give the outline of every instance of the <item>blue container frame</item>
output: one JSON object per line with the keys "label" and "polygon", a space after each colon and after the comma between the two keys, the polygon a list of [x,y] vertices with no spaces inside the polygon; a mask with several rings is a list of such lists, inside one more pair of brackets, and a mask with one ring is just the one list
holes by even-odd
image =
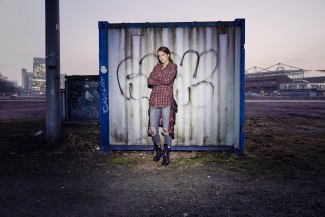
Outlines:
{"label": "blue container frame", "polygon": [[239,155],[244,153],[244,103],[245,65],[245,19],[236,19],[233,21],[203,22],[180,22],[158,23],[129,23],[111,24],[106,21],[98,21],[99,35],[99,62],[100,96],[100,150],[105,153],[107,153],[113,150],[132,151],[153,150],[153,146],[149,145],[110,145],[109,138],[109,98],[108,86],[109,76],[108,78],[109,71],[106,72],[102,70],[103,68],[108,70],[108,29],[125,28],[164,28],[187,27],[232,27],[234,26],[241,27],[240,52],[240,122],[240,128],[239,149],[232,146],[172,146],[172,150],[177,151],[231,151]]}

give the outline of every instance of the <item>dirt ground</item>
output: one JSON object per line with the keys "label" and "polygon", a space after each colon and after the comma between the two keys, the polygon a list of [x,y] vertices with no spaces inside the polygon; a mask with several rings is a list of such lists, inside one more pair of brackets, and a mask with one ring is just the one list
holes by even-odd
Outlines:
{"label": "dirt ground", "polygon": [[248,216],[318,216],[323,216],[325,212],[325,102],[290,102],[246,101],[245,106],[245,154],[241,157],[228,152],[171,152],[171,165],[166,167],[152,160],[153,152],[113,152],[109,155],[100,153],[97,149],[99,144],[99,129],[96,123],[63,123],[63,142],[55,145],[46,143],[44,132],[45,120],[45,102],[38,102],[32,106],[33,102],[22,102],[16,103],[0,101],[0,216]]}

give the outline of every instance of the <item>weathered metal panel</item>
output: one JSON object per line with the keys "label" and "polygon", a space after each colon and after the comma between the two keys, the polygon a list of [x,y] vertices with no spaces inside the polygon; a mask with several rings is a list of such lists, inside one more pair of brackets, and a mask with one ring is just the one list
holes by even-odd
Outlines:
{"label": "weathered metal panel", "polygon": [[177,76],[174,85],[174,95],[179,107],[176,117],[175,138],[172,145],[183,146],[226,146],[239,147],[241,126],[240,117],[244,114],[240,114],[241,90],[242,45],[242,34],[241,25],[235,22],[195,23],[135,24],[108,24],[108,39],[109,103],[109,135],[110,145],[119,145],[138,146],[149,145],[153,142],[147,133],[148,121],[148,101],[151,89],[147,88],[147,79],[157,61],[156,52],[160,46],[167,46],[172,53],[172,59],[178,66]]}
{"label": "weathered metal panel", "polygon": [[66,108],[67,116],[67,121],[98,121],[100,116],[99,113],[99,83],[98,76],[67,76],[66,87],[66,94],[67,110]]}

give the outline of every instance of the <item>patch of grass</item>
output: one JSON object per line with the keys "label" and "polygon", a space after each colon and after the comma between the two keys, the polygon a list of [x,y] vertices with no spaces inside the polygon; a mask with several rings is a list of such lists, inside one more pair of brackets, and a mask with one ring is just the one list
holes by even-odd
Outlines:
{"label": "patch of grass", "polygon": [[[286,176],[304,173],[325,176],[321,174],[325,167],[325,126],[318,121],[310,122],[308,119],[288,117],[281,118],[259,117],[247,117],[245,121],[245,154],[242,156],[238,156],[229,152],[171,152],[171,163],[170,167],[184,169],[199,168],[209,166],[244,172],[248,174],[277,174]],[[42,119],[32,119],[8,121],[2,121],[0,127],[1,132],[0,139],[0,150],[2,159],[9,156],[21,153],[38,151],[46,149],[49,151],[60,151],[64,153],[82,152],[87,153],[95,153],[99,146],[100,140],[100,128],[94,123],[66,123],[62,125],[62,143],[55,146],[46,144],[45,133],[35,137],[35,132],[41,131],[45,129],[45,118]],[[112,152],[109,156],[109,165],[134,165],[132,164],[145,165],[149,168],[153,167],[152,162],[152,152]],[[294,127],[297,125],[304,126],[304,131],[301,132],[299,127]],[[315,133],[314,131],[316,126],[323,126]]]}
{"label": "patch of grass", "polygon": [[[25,152],[31,151],[38,150],[43,148],[43,144],[46,142],[44,133],[45,125],[45,118],[39,118],[37,119],[26,119],[22,120],[2,121],[0,123],[0,132],[1,130],[0,139],[0,149],[2,154],[7,155],[8,153]],[[40,135],[36,135],[37,132],[42,132]]]}
{"label": "patch of grass", "polygon": [[194,152],[185,154],[186,153],[177,152],[179,153],[172,154],[171,157],[173,161],[173,166],[180,168],[185,169],[196,167],[203,167],[206,161],[205,155],[197,153]]}
{"label": "patch of grass", "polygon": [[[314,136],[314,130],[313,123],[310,123],[308,119],[282,118],[275,119],[273,120],[266,117],[265,119],[268,119],[269,126],[265,129],[258,126],[258,122],[265,122],[264,118],[257,120],[248,118],[246,119],[247,125],[245,131],[245,152],[251,159],[253,165],[267,169],[267,171],[286,176],[294,176],[302,173],[311,175],[325,167],[324,147],[323,147],[318,144],[325,144],[325,130],[323,129],[324,133],[318,132],[317,136]],[[305,126],[303,131],[301,133],[299,126]],[[288,122],[293,126],[287,127],[282,127],[287,125]]]}
{"label": "patch of grass", "polygon": [[71,149],[73,151],[92,151],[96,150],[99,146],[100,142],[100,129],[101,128],[97,127],[96,123],[81,123],[76,122],[72,123],[65,123],[64,122],[62,131],[63,133],[63,140],[64,144],[63,144],[67,149]]}
{"label": "patch of grass", "polygon": [[111,156],[109,158],[109,164],[112,165],[118,165],[123,166],[131,164],[137,161],[136,160],[136,159],[134,155],[126,154],[117,154],[111,153]]}

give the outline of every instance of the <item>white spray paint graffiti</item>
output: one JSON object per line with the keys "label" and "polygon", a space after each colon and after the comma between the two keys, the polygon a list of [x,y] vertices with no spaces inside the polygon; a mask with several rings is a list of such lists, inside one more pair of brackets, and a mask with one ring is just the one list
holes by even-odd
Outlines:
{"label": "white spray paint graffiti", "polygon": [[143,29],[140,35],[132,36],[132,31],[127,29],[109,30],[109,38],[114,40],[109,41],[109,49],[110,71],[115,73],[110,73],[109,85],[110,91],[110,141],[112,145],[117,144],[144,145],[153,143],[147,135],[148,111],[148,99],[151,91],[147,86],[147,79],[154,66],[157,62],[156,51],[159,46],[167,46],[172,52],[172,59],[178,66],[177,76],[174,85],[174,96],[179,106],[176,118],[175,139],[172,144],[181,145],[221,145],[232,146],[239,143],[239,95],[240,91],[238,83],[240,79],[240,68],[236,67],[240,58],[237,46],[239,38],[235,33],[235,29],[228,29],[225,34],[223,29],[212,28],[177,28],[172,30],[168,29]]}
{"label": "white spray paint graffiti", "polygon": [[102,74],[106,74],[107,72],[107,68],[105,66],[101,66],[100,70]]}
{"label": "white spray paint graffiti", "polygon": [[94,120],[99,118],[99,94],[98,89],[99,85],[99,81],[90,81],[94,84],[92,86],[88,85],[91,82],[87,80],[70,80],[67,85],[68,89],[68,93],[67,94],[68,98],[67,103],[68,101],[68,115],[70,120]]}
{"label": "white spray paint graffiti", "polygon": [[85,98],[89,101],[93,101],[94,97],[95,96],[93,96],[88,92],[90,91],[86,91],[85,96]]}
{"label": "white spray paint graffiti", "polygon": [[[108,91],[106,87],[107,87],[107,85],[103,77],[101,75],[100,78],[100,85],[102,92],[102,105],[103,105],[102,109],[103,113],[107,113],[108,111]],[[105,66],[101,66],[100,70],[103,74],[107,73],[107,68]]]}

